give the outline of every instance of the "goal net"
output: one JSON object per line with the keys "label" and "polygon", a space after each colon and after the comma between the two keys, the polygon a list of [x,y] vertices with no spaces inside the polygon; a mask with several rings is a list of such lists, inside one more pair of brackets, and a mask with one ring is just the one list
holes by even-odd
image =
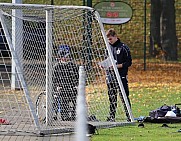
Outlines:
{"label": "goal net", "polygon": [[[87,113],[87,121],[99,128],[106,128],[125,125],[133,123],[133,117],[121,81],[117,70],[111,53],[99,15],[93,8],[81,6],[61,6],[39,5],[0,3],[0,36],[1,40],[0,47],[1,47],[0,54],[0,118],[1,122],[0,131],[5,132],[9,131],[20,132],[26,131],[34,133],[58,133],[74,131],[76,119],[76,102],[78,82],[79,77],[78,70],[79,66],[83,66],[85,70],[85,93]],[[106,71],[100,67],[100,63],[108,57],[106,65],[110,65],[108,62],[112,64],[118,85],[113,89],[120,89],[118,96],[115,122],[110,122],[106,121],[110,107],[106,82]],[[132,120],[127,122],[128,117]],[[105,54],[107,49],[108,55]]]}

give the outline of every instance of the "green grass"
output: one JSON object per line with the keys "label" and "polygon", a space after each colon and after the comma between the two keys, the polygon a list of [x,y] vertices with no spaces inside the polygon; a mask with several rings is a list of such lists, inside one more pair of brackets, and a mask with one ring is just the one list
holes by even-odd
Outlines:
{"label": "green grass", "polygon": [[179,141],[181,137],[181,133],[176,131],[178,131],[181,127],[181,124],[170,124],[169,127],[162,127],[161,128],[162,124],[153,124],[145,123],[145,127],[143,128],[138,127],[137,124],[134,126],[129,126],[121,127],[106,129],[99,130],[99,134],[93,135],[91,139],[91,141]]}
{"label": "green grass", "polygon": [[[162,127],[162,124],[148,123],[144,123],[145,127],[143,128],[138,127],[139,122],[135,121],[136,122],[134,126],[126,126],[107,129],[99,129],[99,134],[93,135],[91,139],[91,141],[176,141],[180,139],[181,139],[181,133],[177,131],[181,128],[181,123],[173,124],[166,124],[170,127]],[[130,90],[130,98],[132,102],[132,112],[133,110],[134,117],[144,116],[148,116],[149,115],[149,111],[157,108],[163,105],[164,104],[172,105],[176,103],[180,103],[181,97],[181,87],[180,85],[172,87],[160,86],[155,85],[157,86],[150,87],[142,86],[142,88],[136,88],[131,83]]]}
{"label": "green grass", "polygon": [[172,87],[172,88],[168,86],[162,86],[161,88],[156,86],[151,88],[151,87],[134,90],[131,87],[130,92],[131,93],[130,97],[132,104],[132,109],[135,117],[137,117],[141,115],[146,116],[147,116],[149,111],[157,108],[165,104],[169,105],[173,105],[177,103],[181,103],[181,87],[179,84],[178,86]]}

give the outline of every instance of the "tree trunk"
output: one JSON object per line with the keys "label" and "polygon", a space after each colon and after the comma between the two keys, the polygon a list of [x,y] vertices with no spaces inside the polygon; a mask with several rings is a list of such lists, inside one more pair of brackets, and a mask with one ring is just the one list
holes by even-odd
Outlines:
{"label": "tree trunk", "polygon": [[155,57],[160,57],[164,60],[167,60],[176,61],[178,56],[177,55],[177,40],[175,22],[175,13],[174,0],[151,0],[151,13],[150,32],[150,46],[149,51],[150,55],[151,55]]}
{"label": "tree trunk", "polygon": [[162,9],[160,21],[161,25],[161,45],[164,53],[163,56],[165,60],[176,61],[178,59],[177,50],[177,38],[176,34],[175,19],[175,13],[174,0],[161,0],[161,5],[162,5],[161,9]]}
{"label": "tree trunk", "polygon": [[150,22],[150,46],[149,51],[150,55],[154,56],[154,58],[157,54],[158,50],[159,49],[161,45],[160,40],[160,19],[161,11],[160,6],[161,8],[160,1],[158,0],[151,0],[151,11],[150,15],[151,13],[150,19],[151,17]]}

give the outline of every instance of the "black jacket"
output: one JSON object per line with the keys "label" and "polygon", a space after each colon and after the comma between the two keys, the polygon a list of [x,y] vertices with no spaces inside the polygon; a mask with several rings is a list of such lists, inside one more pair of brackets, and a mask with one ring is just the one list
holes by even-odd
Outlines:
{"label": "black jacket", "polygon": [[63,89],[73,89],[78,86],[79,80],[79,66],[71,62],[66,63],[62,63],[60,62],[58,63],[54,66],[53,79],[54,90],[56,90],[57,87],[61,87]]}
{"label": "black jacket", "polygon": [[[132,64],[132,59],[130,51],[128,46],[121,42],[119,38],[114,44],[110,44],[110,46],[113,56],[116,61],[116,64],[123,64],[123,67],[122,68],[118,68],[118,71],[120,75],[120,77],[125,77],[128,73],[128,66],[129,68]],[[112,73],[109,69],[107,73]]]}

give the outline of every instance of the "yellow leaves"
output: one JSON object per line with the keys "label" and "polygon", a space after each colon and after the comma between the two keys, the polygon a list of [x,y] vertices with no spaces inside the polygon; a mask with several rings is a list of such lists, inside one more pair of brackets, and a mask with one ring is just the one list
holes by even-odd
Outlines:
{"label": "yellow leaves", "polygon": [[142,94],[138,94],[138,97],[141,98],[142,98]]}
{"label": "yellow leaves", "polygon": [[139,110],[138,108],[137,112],[141,112],[140,108]]}
{"label": "yellow leaves", "polygon": [[[180,84],[181,80],[181,67],[180,63],[147,63],[147,67],[145,72],[143,69],[143,64],[140,64],[139,61],[135,60],[133,60],[133,65],[130,67],[129,72],[129,81],[132,86],[135,87],[135,86],[138,87],[140,83],[144,84],[145,85],[156,85],[160,86],[162,85],[169,84],[174,85],[175,83]],[[132,83],[134,84],[131,84]]]}
{"label": "yellow leaves", "polygon": [[158,44],[154,44],[155,49],[158,49]]}

